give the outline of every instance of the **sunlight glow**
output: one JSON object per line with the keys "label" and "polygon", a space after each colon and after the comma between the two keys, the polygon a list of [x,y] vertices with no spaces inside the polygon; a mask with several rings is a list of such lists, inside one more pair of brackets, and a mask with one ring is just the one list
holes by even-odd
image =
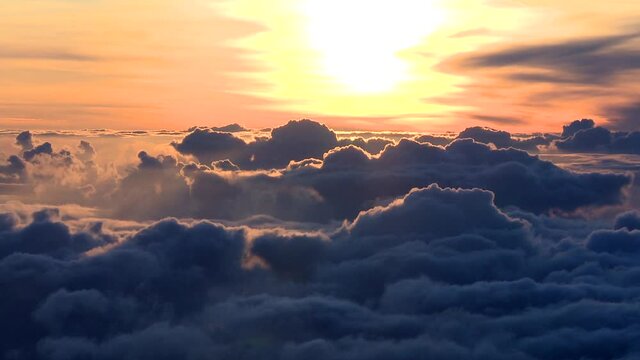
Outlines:
{"label": "sunlight glow", "polygon": [[324,74],[352,91],[363,93],[374,93],[390,91],[399,83],[411,79],[411,71],[408,60],[402,58],[402,51],[418,45],[444,22],[445,15],[442,7],[435,0],[354,0],[350,1],[338,0],[306,0],[302,5],[302,12],[306,18],[306,31],[310,47],[321,54]]}

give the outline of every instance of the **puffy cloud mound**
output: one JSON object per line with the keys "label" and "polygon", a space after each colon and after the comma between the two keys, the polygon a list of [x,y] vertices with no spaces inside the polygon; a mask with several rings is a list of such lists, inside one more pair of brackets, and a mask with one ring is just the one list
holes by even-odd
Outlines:
{"label": "puffy cloud mound", "polygon": [[640,212],[633,210],[623,213],[616,217],[615,222],[614,229],[620,229],[625,228],[629,230],[640,230]]}
{"label": "puffy cloud mound", "polygon": [[392,141],[380,138],[371,138],[366,140],[362,138],[346,139],[338,139],[336,134],[324,125],[314,121],[304,119],[297,121],[292,121],[271,131],[270,137],[259,137],[254,141],[248,143],[230,133],[219,130],[196,128],[180,142],[173,142],[173,147],[181,154],[194,156],[202,163],[209,164],[214,161],[228,160],[245,170],[284,168],[292,161],[299,161],[310,158],[321,159],[324,153],[338,146],[356,145],[373,154],[379,153]]}
{"label": "puffy cloud mound", "polygon": [[[640,335],[639,239],[637,230],[601,228],[590,234],[583,232],[594,223],[579,218],[556,220],[522,212],[506,213],[495,206],[492,193],[481,189],[446,189],[434,185],[413,190],[387,204],[362,211],[354,221],[348,221],[335,230],[304,232],[275,228],[227,227],[207,221],[183,223],[170,218],[124,233],[98,226],[85,226],[73,231],[52,208],[36,213],[29,222],[11,213],[0,215],[0,282],[4,289],[0,304],[0,354],[7,359],[110,359],[133,358],[210,359],[381,359],[632,359],[640,356],[636,340]],[[147,171],[173,167],[175,161],[141,155]]]}
{"label": "puffy cloud mound", "polygon": [[172,143],[176,150],[182,154],[193,155],[201,162],[206,163],[227,159],[245,169],[266,169],[286,167],[289,162],[311,158],[321,158],[324,153],[338,145],[338,141],[335,133],[322,124],[309,120],[302,120],[298,121],[291,121],[286,125],[273,129],[269,138],[260,138],[251,143],[247,143],[231,134],[207,129],[196,129],[188,135],[179,143]]}
{"label": "puffy cloud mound", "polygon": [[522,151],[511,149],[494,149],[468,139],[458,140],[443,148],[418,143],[408,140],[401,140],[396,146],[388,146],[379,157],[370,157],[355,148],[341,148],[328,153],[325,157],[321,167],[302,167],[284,176],[312,186],[334,210],[338,217],[354,217],[357,212],[370,206],[378,200],[400,195],[413,188],[436,183],[442,186],[472,188],[477,187],[493,191],[500,206],[517,206],[528,211],[541,212],[556,209],[571,211],[583,206],[614,204],[622,201],[622,189],[629,184],[630,179],[624,175],[602,174],[574,174]]}
{"label": "puffy cloud mound", "polygon": [[21,147],[23,151],[27,151],[32,150],[34,146],[33,143],[32,134],[28,131],[24,131],[17,135],[16,140],[16,144]]}
{"label": "puffy cloud mound", "polygon": [[214,162],[212,167],[194,164],[184,164],[169,156],[152,157],[144,152],[139,167],[124,177],[112,194],[110,204],[116,216],[137,219],[156,219],[166,216],[229,219],[236,220],[258,215],[268,215],[284,220],[323,222],[355,218],[360,211],[388,201],[414,188],[436,184],[447,187],[476,188],[488,189],[494,192],[498,206],[515,206],[524,210],[540,213],[556,210],[573,211],[583,207],[621,204],[624,199],[624,188],[630,184],[628,175],[592,173],[573,173],[516,149],[495,149],[469,139],[458,139],[444,148],[403,139],[397,144],[388,144],[377,157],[353,145],[333,149],[325,154],[322,160],[308,159],[290,163],[287,169],[276,172],[241,172],[230,162]]}
{"label": "puffy cloud mound", "polygon": [[337,146],[342,147],[353,145],[362,149],[373,155],[378,154],[383,151],[386,146],[394,143],[391,140],[377,137],[370,138],[366,140],[360,137],[350,139],[339,139]]}
{"label": "puffy cloud mound", "polygon": [[422,135],[415,138],[415,141],[421,143],[428,143],[432,145],[441,146],[445,146],[451,143],[454,139],[454,138],[442,136],[428,135]]}
{"label": "puffy cloud mound", "polygon": [[563,125],[563,130],[561,136],[563,138],[567,138],[572,136],[578,132],[578,131],[583,130],[591,129],[595,127],[595,122],[590,119],[583,119],[579,120],[576,120],[567,125]]}
{"label": "puffy cloud mound", "polygon": [[211,163],[212,161],[228,159],[234,162],[238,162],[241,158],[244,163],[245,160],[247,144],[241,139],[237,138],[229,133],[215,131],[208,129],[200,129],[198,128],[185,137],[180,143],[172,143],[176,150],[182,154],[194,156],[204,163]]}
{"label": "puffy cloud mound", "polygon": [[493,144],[498,148],[513,148],[530,151],[536,151],[540,145],[548,145],[551,140],[549,137],[536,136],[525,139],[513,139],[509,132],[483,127],[471,127],[462,131],[457,137],[459,139],[469,138],[482,143],[489,144]]}
{"label": "puffy cloud mound", "polygon": [[81,140],[75,150],[57,149],[49,142],[37,143],[30,132],[26,131],[17,135],[15,143],[21,147],[22,154],[10,155],[4,164],[0,163],[0,193],[5,192],[14,196],[20,196],[23,201],[55,204],[70,204],[93,205],[97,204],[96,196],[103,195],[112,191],[118,178],[114,168],[108,169],[99,169],[94,162],[96,151],[89,141]]}
{"label": "puffy cloud mound", "polygon": [[602,153],[625,154],[640,154],[640,131],[622,132],[613,132],[606,128],[598,126],[591,120],[575,121],[563,129],[563,138],[554,142],[557,148],[565,152],[583,152]]}

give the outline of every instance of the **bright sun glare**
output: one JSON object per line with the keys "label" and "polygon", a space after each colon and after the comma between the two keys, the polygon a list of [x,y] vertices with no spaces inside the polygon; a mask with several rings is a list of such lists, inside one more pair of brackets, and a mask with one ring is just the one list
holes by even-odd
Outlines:
{"label": "bright sun glare", "polygon": [[310,47],[319,53],[322,58],[322,73],[353,92],[368,93],[378,93],[390,91],[400,83],[411,79],[411,70],[408,62],[401,57],[401,51],[419,45],[424,38],[440,26],[444,18],[443,8],[434,0],[305,0],[301,10],[306,18],[306,30]]}

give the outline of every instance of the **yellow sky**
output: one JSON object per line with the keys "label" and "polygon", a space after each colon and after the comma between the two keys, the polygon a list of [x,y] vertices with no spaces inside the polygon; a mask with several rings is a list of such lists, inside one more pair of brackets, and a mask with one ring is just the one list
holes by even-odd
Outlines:
{"label": "yellow sky", "polygon": [[[560,124],[579,117],[608,118],[602,109],[610,105],[623,105],[634,100],[636,67],[628,64],[638,47],[633,20],[640,14],[639,1],[618,2],[473,0],[181,0],[0,0],[0,128],[184,128],[196,125],[217,125],[236,122],[252,127],[270,127],[294,118],[309,117],[322,121],[337,129],[403,130],[431,131],[456,130],[472,125],[484,125],[514,130],[558,130]],[[587,50],[573,44],[590,39],[612,37],[630,33],[629,37]],[[531,52],[525,47],[567,44]],[[601,78],[586,76],[592,70],[606,75]],[[500,53],[502,57],[485,57]]]}

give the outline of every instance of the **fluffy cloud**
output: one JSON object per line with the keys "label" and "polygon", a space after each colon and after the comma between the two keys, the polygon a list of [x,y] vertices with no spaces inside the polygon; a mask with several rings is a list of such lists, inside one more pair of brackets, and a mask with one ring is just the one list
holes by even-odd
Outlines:
{"label": "fluffy cloud", "polygon": [[474,141],[486,144],[493,144],[495,147],[504,149],[509,148],[513,148],[531,152],[535,152],[539,150],[539,146],[548,145],[556,137],[550,134],[532,136],[521,138],[514,138],[509,132],[497,130],[491,128],[478,126],[467,128],[459,133],[456,137],[452,137],[428,135],[416,136],[415,141],[422,143],[429,143],[433,145],[445,146],[457,139],[473,139]]}
{"label": "fluffy cloud", "polygon": [[[7,359],[117,359],[126,356],[141,358],[204,359],[208,358],[317,359],[409,359],[425,357],[443,359],[527,359],[636,358],[640,352],[634,341],[640,334],[638,273],[638,231],[601,228],[588,235],[583,232],[594,224],[584,219],[554,219],[522,212],[504,212],[495,206],[492,192],[478,189],[449,189],[433,186],[415,189],[387,204],[369,209],[331,231],[299,232],[282,228],[262,229],[224,226],[207,221],[184,223],[168,218],[117,238],[98,227],[72,233],[52,209],[36,213],[30,223],[22,224],[14,214],[0,216],[0,245],[11,244],[0,258],[0,281],[5,291],[1,301],[0,352]],[[151,167],[174,166],[172,160],[157,159]],[[46,243],[49,233],[58,240]],[[30,230],[41,225],[52,229]]]}
{"label": "fluffy cloud", "polygon": [[[196,154],[201,163],[191,163],[171,155],[153,156],[144,151],[139,152],[137,166],[101,167],[95,164],[96,152],[91,144],[83,140],[75,151],[57,150],[49,143],[33,144],[28,156],[11,156],[6,164],[0,166],[0,178],[4,184],[4,192],[15,193],[18,199],[55,204],[75,204],[94,207],[113,217],[122,219],[155,220],[168,216],[236,220],[266,215],[280,220],[323,223],[355,218],[359,212],[376,205],[384,204],[416,187],[423,187],[435,183],[445,187],[480,188],[492,190],[500,207],[514,206],[537,213],[559,210],[571,212],[581,208],[621,204],[624,200],[624,190],[630,181],[628,176],[620,174],[572,173],[524,152],[513,149],[496,149],[469,139],[457,139],[443,148],[405,139],[395,143],[379,138],[338,139],[332,131],[317,123],[305,120],[274,129],[272,137],[248,143],[230,134],[196,128],[179,143],[173,143],[174,147],[186,154]],[[523,141],[512,138],[508,133],[481,128],[469,128],[457,137],[471,136],[501,146],[513,145]],[[252,155],[247,149],[261,149]],[[245,170],[264,166],[265,170]]]}
{"label": "fluffy cloud", "polygon": [[138,219],[156,219],[166,216],[227,219],[236,220],[262,214],[285,220],[321,222],[356,218],[358,212],[403,194],[415,187],[427,186],[434,183],[442,186],[487,189],[493,191],[500,206],[513,206],[538,213],[555,210],[572,211],[582,207],[620,204],[624,199],[623,190],[631,180],[625,175],[591,173],[587,174],[572,173],[515,149],[497,149],[463,138],[443,148],[402,139],[397,145],[388,145],[378,157],[354,146],[336,148],[325,154],[322,160],[307,159],[291,163],[286,170],[264,172],[220,171],[216,162],[212,168],[204,165],[184,164],[169,156],[152,157],[146,153],[141,153],[139,166],[122,179],[107,204],[115,210],[114,216]]}
{"label": "fluffy cloud", "polygon": [[323,125],[309,120],[302,120],[298,121],[292,121],[283,126],[273,129],[269,138],[259,138],[251,143],[247,143],[229,133],[214,131],[207,129],[196,129],[188,135],[179,143],[172,144],[181,154],[194,155],[200,162],[207,163],[214,161],[227,159],[244,169],[268,169],[285,167],[291,161],[296,161],[308,158],[321,158],[325,152],[337,146],[338,142],[336,134]]}
{"label": "fluffy cloud", "polygon": [[469,138],[479,142],[489,144],[493,144],[498,148],[512,148],[530,151],[538,151],[538,146],[550,144],[551,136],[535,136],[524,139],[516,139],[512,138],[511,134],[507,132],[484,127],[472,127],[464,130],[456,137],[459,139]]}
{"label": "fluffy cloud", "polygon": [[33,143],[32,134],[28,131],[24,131],[20,133],[19,133],[16,138],[16,144],[21,147],[23,151],[28,151],[34,148]]}
{"label": "fluffy cloud", "polygon": [[380,138],[371,138],[366,140],[362,138],[346,139],[339,139],[335,133],[324,125],[307,119],[298,121],[292,121],[280,127],[273,129],[269,137],[260,137],[253,141],[248,143],[228,132],[223,132],[216,130],[196,128],[181,141],[172,144],[179,153],[186,155],[192,155],[202,163],[209,164],[214,161],[228,160],[246,170],[284,168],[292,161],[298,161],[310,158],[321,159],[324,153],[338,146],[355,145],[373,154],[381,152],[387,144],[393,143],[389,140]]}
{"label": "fluffy cloud", "polygon": [[16,143],[22,150],[22,154],[10,155],[7,159],[5,164],[0,164],[0,191],[15,196],[24,201],[33,201],[54,204],[70,204],[93,205],[99,204],[97,197],[101,197],[113,190],[118,178],[114,168],[100,168],[93,162],[97,153],[89,141],[81,140],[76,150],[57,149],[49,142],[38,143],[29,131],[25,131],[17,135]]}
{"label": "fluffy cloud", "polygon": [[595,127],[595,122],[590,119],[582,119],[580,120],[576,120],[567,125],[563,125],[563,130],[561,136],[563,138],[567,138],[572,136],[581,130],[586,130],[591,129]]}
{"label": "fluffy cloud", "polygon": [[629,154],[640,154],[640,132],[636,131],[628,132],[613,132],[606,128],[598,126],[591,120],[584,120],[576,121],[563,128],[563,138],[554,142],[557,148],[566,152],[583,152],[606,153]]}

